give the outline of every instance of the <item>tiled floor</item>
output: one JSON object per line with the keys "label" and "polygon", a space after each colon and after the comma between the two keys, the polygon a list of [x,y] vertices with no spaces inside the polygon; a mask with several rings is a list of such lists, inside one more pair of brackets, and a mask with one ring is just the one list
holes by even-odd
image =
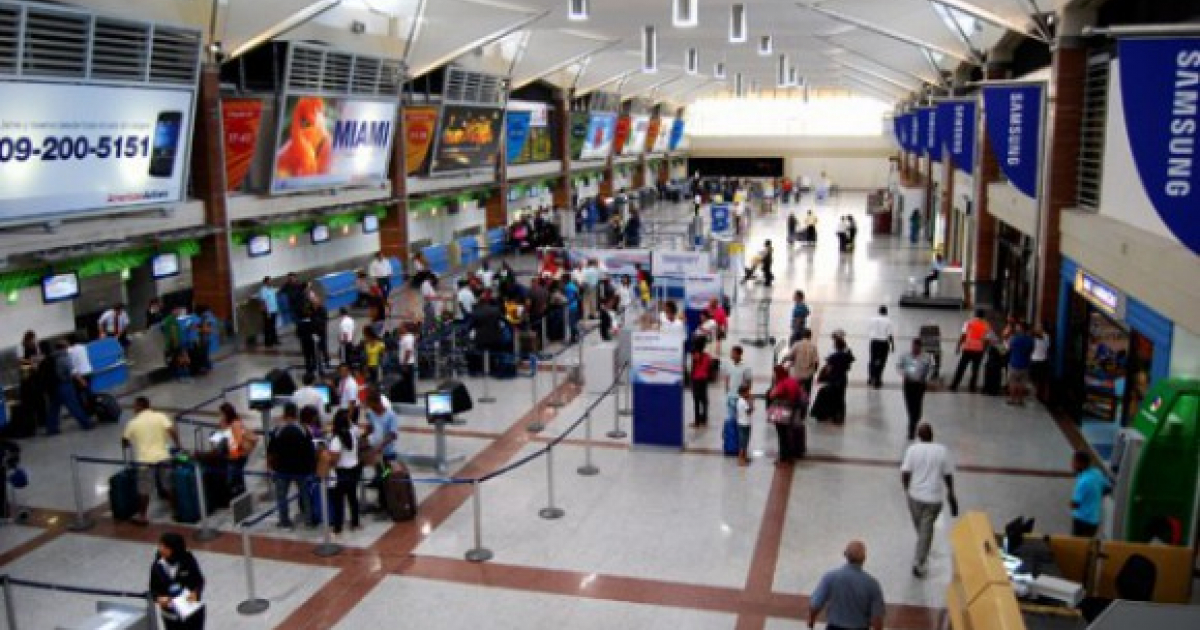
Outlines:
{"label": "tiled floor", "polygon": [[[566,511],[560,520],[542,520],[537,512],[548,503],[547,459],[538,457],[479,486],[482,544],[495,553],[493,561],[477,565],[462,558],[477,543],[471,486],[450,483],[432,470],[415,468],[422,511],[415,522],[399,524],[364,519],[365,530],[343,537],[344,553],[327,559],[312,553],[321,531],[280,532],[269,518],[253,530],[258,584],[272,608],[260,617],[240,617],[235,608],[245,596],[240,539],[227,512],[219,510],[210,520],[223,534],[211,543],[192,543],[209,578],[209,627],[302,629],[394,626],[398,618],[431,628],[799,628],[820,573],[837,565],[846,540],[861,537],[869,546],[867,569],[881,580],[889,603],[889,629],[933,628],[949,576],[947,513],[939,521],[929,577],[915,580],[908,571],[914,536],[905,507],[897,466],[907,443],[900,391],[890,368],[882,390],[866,389],[867,323],[879,304],[890,304],[901,349],[923,324],[939,325],[948,362],[963,313],[894,308],[896,300],[927,266],[928,253],[888,237],[876,240],[865,230],[854,255],[838,255],[833,234],[835,216],[853,211],[867,227],[862,195],[850,195],[823,209],[820,246],[777,255],[775,288],[742,284],[725,353],[738,339],[755,337],[758,301],[770,298],[771,335],[785,336],[793,289],[807,291],[821,350],[828,351],[830,331],[844,329],[856,355],[845,427],[808,424],[809,459],[791,470],[771,466],[777,440],[759,417],[753,436],[754,463],[747,469],[720,455],[723,390],[713,388],[714,421],[709,429],[687,429],[684,454],[629,449],[630,440],[605,437],[616,419],[629,432],[629,417],[617,416],[610,398],[594,408],[590,444],[580,424],[554,450],[555,504]],[[70,454],[119,459],[119,426],[82,434],[67,423],[63,437],[22,441],[32,483],[20,499],[35,509],[29,526],[0,525],[0,572],[24,579],[132,591],[143,589],[158,532],[175,528],[159,507],[155,525],[145,530],[108,521],[106,498],[111,465],[80,465],[80,506],[97,524],[84,535],[64,532],[75,506]],[[956,458],[962,508],[986,510],[996,521],[1021,514],[1037,517],[1040,531],[1064,531],[1067,523],[1069,445],[1047,413],[1037,405],[1015,410],[994,398],[932,390],[926,398],[926,414]],[[487,383],[496,403],[478,403],[448,435],[449,451],[465,456],[449,476],[474,480],[540,452],[570,428],[598,396],[590,385],[582,395],[543,366],[536,382],[527,377]],[[214,374],[191,383],[156,386],[144,392],[156,405],[178,412],[275,367],[299,362],[287,336],[282,353],[240,352],[222,361]],[[91,611],[91,598],[16,589],[19,628],[46,628],[77,619]],[[423,417],[404,417],[401,449],[408,454],[432,452],[433,436]],[[783,214],[755,221],[751,249],[769,237],[782,246]],[[747,360],[765,389],[772,348],[747,347]],[[663,207],[647,213],[648,220],[686,216],[691,208]],[[599,475],[582,477],[588,445]],[[477,399],[484,388],[479,378],[465,379]],[[214,404],[192,417],[211,422]],[[560,410],[545,405],[560,394],[566,403]],[[246,402],[240,390],[226,396],[238,406]],[[534,420],[547,424],[540,434],[526,430]],[[564,353],[562,364],[574,365],[578,353]],[[265,467],[258,454],[250,469]]]}

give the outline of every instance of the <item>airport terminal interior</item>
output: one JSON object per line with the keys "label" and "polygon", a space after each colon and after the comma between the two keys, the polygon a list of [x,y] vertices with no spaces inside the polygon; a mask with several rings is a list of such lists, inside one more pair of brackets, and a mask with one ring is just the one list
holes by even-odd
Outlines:
{"label": "airport terminal interior", "polygon": [[1194,163],[1200,124],[1200,1],[1108,0],[0,0],[0,628],[20,629],[631,628],[894,630],[1197,629],[1200,621],[1200,177]]}

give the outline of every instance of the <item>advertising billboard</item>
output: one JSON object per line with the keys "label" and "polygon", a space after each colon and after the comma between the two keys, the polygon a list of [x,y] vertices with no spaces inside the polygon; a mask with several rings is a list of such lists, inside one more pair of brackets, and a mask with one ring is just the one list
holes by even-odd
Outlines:
{"label": "advertising billboard", "polygon": [[436,136],[438,116],[438,108],[431,106],[405,107],[403,112],[405,128],[405,150],[406,160],[405,164],[406,176],[424,172],[430,149]]}
{"label": "advertising billboard", "polygon": [[670,134],[668,148],[671,151],[675,151],[679,146],[682,141],[684,134],[684,119],[680,118],[676,118],[673,123]]}
{"label": "advertising billboard", "polygon": [[582,151],[586,145],[590,123],[589,115],[584,112],[572,112],[570,115],[569,126],[569,155],[572,160],[577,160],[581,158]]}
{"label": "advertising billboard", "polygon": [[580,159],[604,159],[610,154],[615,134],[616,114],[591,114],[586,138],[580,155]]}
{"label": "advertising billboard", "polygon": [[229,192],[239,190],[250,168],[257,149],[262,119],[263,101],[259,99],[237,98],[221,100],[222,120],[222,131],[224,135],[224,146],[226,181],[226,187]]}
{"label": "advertising billboard", "polygon": [[617,121],[613,143],[613,151],[614,155],[622,155],[631,132],[631,118],[628,116],[620,116]]}
{"label": "advertising billboard", "polygon": [[387,178],[394,132],[397,104],[391,101],[373,101],[291,95],[284,98],[270,192],[276,193],[384,182]]}
{"label": "advertising billboard", "polygon": [[665,117],[660,119],[660,122],[655,139],[651,142],[648,138],[648,144],[652,144],[651,152],[658,153],[662,153],[670,150],[670,141],[675,122],[674,117]]}
{"label": "advertising billboard", "polygon": [[659,117],[655,117],[650,120],[646,135],[645,152],[649,153],[655,151],[658,134],[663,120]]}
{"label": "advertising billboard", "polygon": [[646,146],[646,140],[651,119],[647,116],[634,116],[631,120],[631,129],[629,138],[624,148],[623,155],[636,155],[644,153]]}
{"label": "advertising billboard", "polygon": [[0,110],[0,220],[33,219],[108,208],[162,204],[181,200],[187,169],[192,125],[193,93],[189,90],[153,89],[4,82]]}
{"label": "advertising billboard", "polygon": [[496,108],[456,105],[446,105],[443,110],[436,146],[431,166],[431,172],[441,172],[495,167],[502,136],[504,132],[504,111]]}

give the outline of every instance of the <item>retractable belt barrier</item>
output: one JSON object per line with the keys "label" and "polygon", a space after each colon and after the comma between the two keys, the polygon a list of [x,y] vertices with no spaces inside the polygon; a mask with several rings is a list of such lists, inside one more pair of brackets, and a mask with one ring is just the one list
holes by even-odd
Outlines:
{"label": "retractable belt barrier", "polygon": [[5,611],[5,616],[9,630],[19,630],[17,618],[17,607],[12,587],[18,587],[89,596],[141,600],[146,606],[146,618],[152,630],[159,629],[159,620],[154,599],[149,591],[133,592],[53,583],[22,579],[5,574],[0,576],[0,583]]}

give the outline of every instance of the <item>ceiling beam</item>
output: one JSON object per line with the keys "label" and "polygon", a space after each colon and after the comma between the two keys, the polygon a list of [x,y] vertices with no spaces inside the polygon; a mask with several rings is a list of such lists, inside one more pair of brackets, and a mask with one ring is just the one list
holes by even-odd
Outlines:
{"label": "ceiling beam", "polygon": [[866,90],[874,96],[881,97],[887,101],[893,103],[901,101],[907,95],[898,92],[892,91],[883,87],[870,83],[862,79],[852,75],[846,74],[841,77],[843,83],[848,82],[855,84],[858,87],[850,89]]}
{"label": "ceiling beam", "polygon": [[1033,24],[1022,24],[1016,21],[997,14],[966,0],[929,0],[943,6],[971,16],[982,21],[1044,43],[1050,43],[1038,27],[1035,19]]}
{"label": "ceiling beam", "polygon": [[599,47],[592,49],[571,57],[546,69],[540,71],[529,77],[525,77],[513,85],[513,89],[518,89],[568,67],[574,64],[585,60],[596,54],[606,51],[620,44],[623,40],[618,39],[606,43]]}
{"label": "ceiling beam", "polygon": [[637,68],[631,68],[622,70],[611,76],[600,81],[591,84],[583,88],[577,88],[575,95],[577,97],[582,96],[597,90],[614,82],[622,80],[631,75],[641,70]]}
{"label": "ceiling beam", "polygon": [[964,52],[944,47],[932,42],[892,30],[869,21],[816,5],[803,2],[796,2],[796,6],[819,14],[834,20],[855,26],[885,37],[927,50],[937,52],[956,59],[962,62],[977,66],[982,63],[975,55],[973,51]]}
{"label": "ceiling beam", "polygon": [[529,15],[497,31],[464,44],[412,73],[411,78],[415,78],[445,65],[472,50],[487,46],[531,25],[549,15],[553,11],[547,10],[535,14]]}
{"label": "ceiling beam", "polygon": [[925,84],[922,82],[915,87],[892,78],[880,72],[841,60],[835,57],[831,57],[835,63],[846,69],[852,70],[885,82],[907,91],[913,91],[918,90]]}
{"label": "ceiling beam", "polygon": [[935,75],[931,74],[923,74],[901,69],[887,63],[879,61],[874,57],[868,54],[841,44],[837,42],[831,37],[821,36],[816,37],[822,40],[833,46],[837,47],[858,58],[890,71],[909,76],[926,83],[932,84],[945,85],[946,81],[940,72]]}
{"label": "ceiling beam", "polygon": [[319,0],[291,14],[248,39],[229,53],[225,59],[226,63],[237,58],[253,49],[300,27],[341,4],[342,0]]}

